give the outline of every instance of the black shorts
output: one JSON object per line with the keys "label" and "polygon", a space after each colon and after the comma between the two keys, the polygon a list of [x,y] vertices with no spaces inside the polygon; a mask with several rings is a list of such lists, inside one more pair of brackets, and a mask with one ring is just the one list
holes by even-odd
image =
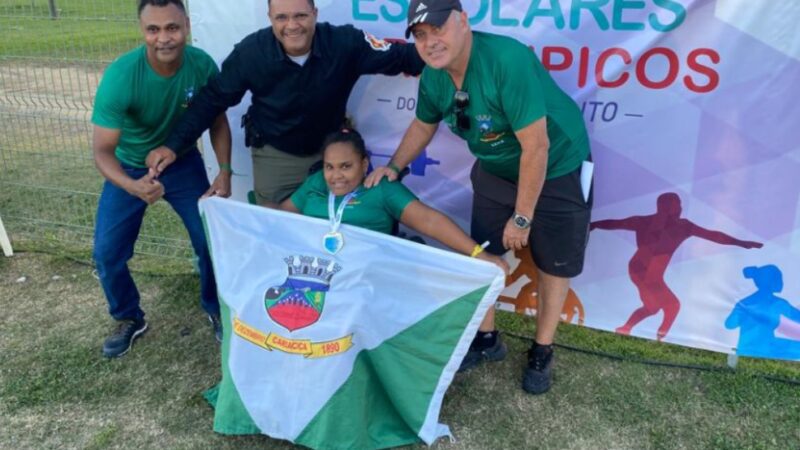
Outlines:
{"label": "black shorts", "polygon": [[[588,202],[584,200],[581,187],[579,168],[570,173],[545,181],[535,209],[529,240],[529,249],[538,268],[550,275],[568,278],[575,277],[582,272],[585,252],[588,241],[593,188],[590,192]],[[474,192],[471,225],[471,236],[478,244],[489,240],[488,252],[499,255],[506,253],[502,241],[505,225],[515,212],[517,184],[484,171],[477,160],[470,173]]]}

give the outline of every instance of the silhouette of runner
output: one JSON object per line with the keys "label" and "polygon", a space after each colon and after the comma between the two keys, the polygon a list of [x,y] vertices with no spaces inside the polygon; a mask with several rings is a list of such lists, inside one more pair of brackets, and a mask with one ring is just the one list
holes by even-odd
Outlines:
{"label": "silhouette of runner", "polygon": [[663,339],[669,331],[680,309],[680,301],[664,282],[664,274],[674,252],[688,238],[694,236],[724,245],[736,245],[747,249],[760,248],[764,245],[757,242],[739,240],[719,231],[705,229],[686,219],[680,217],[682,211],[680,197],[674,193],[664,193],[657,198],[657,210],[655,214],[644,216],[633,216],[625,219],[613,220],[602,220],[591,223],[590,230],[598,229],[611,230],[623,229],[635,232],[638,249],[628,264],[630,278],[638,290],[643,306],[633,312],[627,322],[616,330],[617,333],[628,335],[639,322],[663,309],[664,317],[657,333],[658,340]]}
{"label": "silhouette of runner", "polygon": [[731,329],[740,328],[740,332],[736,352],[741,355],[789,359],[800,359],[800,341],[775,337],[775,331],[780,326],[781,315],[800,324],[800,309],[794,307],[786,300],[773,295],[783,290],[782,274],[779,268],[773,265],[768,265],[760,267],[746,267],[743,271],[745,278],[753,279],[758,291],[738,302],[725,322],[726,328]]}

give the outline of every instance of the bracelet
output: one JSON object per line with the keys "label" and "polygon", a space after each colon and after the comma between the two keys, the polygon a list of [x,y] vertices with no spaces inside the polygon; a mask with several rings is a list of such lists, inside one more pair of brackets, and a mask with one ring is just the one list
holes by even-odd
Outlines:
{"label": "bracelet", "polygon": [[390,170],[394,171],[398,176],[400,175],[401,171],[394,163],[390,162],[389,163],[387,166]]}
{"label": "bracelet", "polygon": [[484,251],[484,247],[481,245],[476,244],[476,245],[473,249],[470,256],[474,258],[476,257]]}
{"label": "bracelet", "polygon": [[233,171],[231,164],[227,163],[220,163],[219,166],[220,171],[227,171],[231,173],[232,175]]}

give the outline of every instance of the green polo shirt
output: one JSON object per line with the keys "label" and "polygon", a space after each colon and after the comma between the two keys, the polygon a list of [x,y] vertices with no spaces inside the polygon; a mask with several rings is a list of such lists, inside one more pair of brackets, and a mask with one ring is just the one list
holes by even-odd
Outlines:
{"label": "green polo shirt", "polygon": [[[395,222],[399,221],[403,211],[411,202],[418,198],[400,182],[390,182],[384,179],[376,186],[366,190],[362,185],[358,189],[358,194],[350,200],[343,213],[342,222],[379,232],[389,234]],[[308,177],[305,181],[289,199],[303,215],[319,218],[328,219],[328,199],[329,191],[322,170]],[[338,208],[344,196],[336,196],[334,207]]]}
{"label": "green polo shirt", "polygon": [[[91,123],[101,127],[122,130],[115,154],[119,161],[130,166],[144,168],[147,154],[164,143],[172,127],[188,107],[192,98],[218,70],[212,58],[202,50],[189,46],[185,47],[182,65],[175,75],[164,77],[156,73],[147,62],[145,46],[141,46],[121,56],[107,67],[97,91]],[[180,149],[179,154],[188,149]]]}
{"label": "green polo shirt", "polygon": [[466,109],[470,122],[470,129],[465,131],[457,129],[454,97],[456,89],[447,72],[426,66],[421,76],[416,113],[417,118],[425,123],[434,124],[444,120],[452,132],[467,141],[470,151],[479,159],[484,170],[514,182],[518,181],[521,146],[514,133],[543,117],[547,117],[547,132],[550,143],[546,178],[558,177],[577,169],[589,154],[589,140],[581,112],[576,103],[558,87],[531,49],[513,38],[487,33],[474,31],[471,53],[462,89],[469,94],[469,104]]}

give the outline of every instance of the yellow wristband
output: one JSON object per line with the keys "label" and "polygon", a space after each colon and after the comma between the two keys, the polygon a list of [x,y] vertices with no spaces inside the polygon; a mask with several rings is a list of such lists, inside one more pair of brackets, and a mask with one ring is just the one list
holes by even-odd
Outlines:
{"label": "yellow wristband", "polygon": [[484,251],[484,247],[480,245],[476,245],[473,249],[470,256],[474,258],[475,257],[476,257]]}

